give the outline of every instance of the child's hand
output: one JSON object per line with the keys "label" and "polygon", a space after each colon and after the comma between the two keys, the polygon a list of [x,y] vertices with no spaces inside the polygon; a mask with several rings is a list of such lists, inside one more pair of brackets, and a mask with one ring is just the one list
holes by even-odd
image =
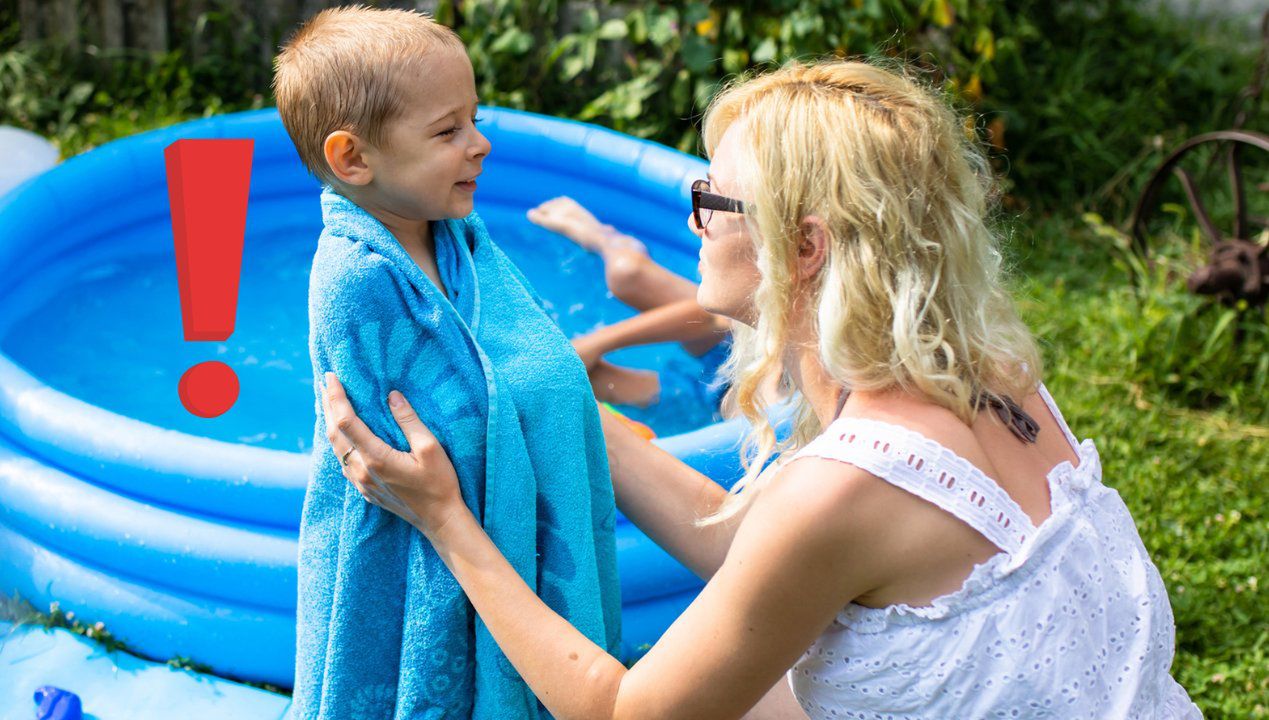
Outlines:
{"label": "child's hand", "polygon": [[570,197],[562,196],[548,201],[528,211],[527,216],[530,221],[545,228],[564,235],[575,242],[591,250],[595,250],[606,232],[610,232],[613,228],[602,224],[588,211]]}
{"label": "child's hand", "polygon": [[366,500],[405,519],[431,539],[457,513],[470,512],[462,498],[455,469],[442,446],[418,417],[404,396],[398,392],[389,399],[392,414],[404,433],[410,446],[410,452],[397,451],[377,437],[356,415],[340,383],[333,373],[327,373],[323,400],[327,432],[333,451],[341,461],[343,473]]}

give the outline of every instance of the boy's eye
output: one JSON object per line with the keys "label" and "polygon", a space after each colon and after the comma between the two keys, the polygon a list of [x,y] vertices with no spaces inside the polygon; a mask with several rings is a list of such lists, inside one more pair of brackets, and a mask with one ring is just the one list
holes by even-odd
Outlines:
{"label": "boy's eye", "polygon": [[[438,136],[449,136],[459,131],[462,127],[456,125],[448,129],[442,131],[438,133]],[[484,121],[484,117],[472,116],[472,123],[474,124],[479,123]]]}

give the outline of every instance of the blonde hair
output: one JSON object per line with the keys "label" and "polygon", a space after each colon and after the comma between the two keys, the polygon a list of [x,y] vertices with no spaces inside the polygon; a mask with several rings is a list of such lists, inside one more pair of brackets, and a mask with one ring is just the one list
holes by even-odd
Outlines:
{"label": "blonde hair", "polygon": [[400,79],[408,73],[425,72],[423,61],[435,48],[466,52],[455,32],[419,12],[393,9],[373,9],[361,5],[323,10],[300,27],[276,56],[273,86],[279,114],[306,168],[321,180],[332,184],[336,181],[325,160],[324,142],[333,131],[346,130],[381,148],[385,142],[385,125],[403,110]]}
{"label": "blonde hair", "polygon": [[752,426],[742,451],[745,473],[718,511],[699,522],[706,525],[733,517],[754,496],[771,473],[762,470],[773,454],[794,452],[824,430],[805,398],[795,396],[792,434],[778,444],[759,391],[765,377],[782,372],[782,350],[787,341],[802,220],[811,214],[824,220],[829,242],[824,265],[812,282],[819,357],[829,376],[848,390],[901,387],[949,409],[968,424],[977,417],[980,397],[1020,398],[1036,390],[1041,364],[1034,340],[1017,315],[1002,281],[1002,257],[987,219],[994,180],[980,147],[947,100],[908,76],[862,62],[826,61],[813,64],[792,63],[772,72],[736,82],[713,99],[704,118],[703,139],[710,156],[733,124],[745,135],[740,183],[750,191],[746,216],[761,278],[753,297],[757,319],[752,329],[736,323],[732,355],[722,369],[732,380],[726,404],[745,416]]}

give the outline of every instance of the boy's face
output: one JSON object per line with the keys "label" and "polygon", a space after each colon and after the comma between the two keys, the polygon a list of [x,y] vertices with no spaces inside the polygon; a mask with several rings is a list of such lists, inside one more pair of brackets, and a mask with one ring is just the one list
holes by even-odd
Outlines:
{"label": "boy's face", "polygon": [[481,173],[483,160],[490,150],[490,143],[474,124],[477,101],[472,68],[465,54],[439,49],[428,61],[426,71],[403,77],[399,83],[403,108],[400,115],[386,124],[384,148],[367,147],[364,161],[373,171],[373,179],[367,189],[375,195],[373,203],[402,218],[412,220],[433,220],[464,217],[472,212],[476,177]]}

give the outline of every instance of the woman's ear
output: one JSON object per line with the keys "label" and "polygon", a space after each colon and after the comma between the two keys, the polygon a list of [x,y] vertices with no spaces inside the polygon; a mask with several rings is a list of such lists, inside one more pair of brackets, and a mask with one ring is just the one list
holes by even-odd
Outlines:
{"label": "woman's ear", "polygon": [[818,216],[811,215],[804,217],[799,226],[801,240],[799,244],[796,263],[798,280],[805,280],[813,277],[818,274],[827,259],[829,235],[826,223]]}
{"label": "woman's ear", "polygon": [[345,130],[338,130],[327,136],[323,146],[324,157],[331,171],[338,180],[349,185],[364,186],[373,180],[373,171],[367,163],[365,155],[369,148],[361,138]]}

